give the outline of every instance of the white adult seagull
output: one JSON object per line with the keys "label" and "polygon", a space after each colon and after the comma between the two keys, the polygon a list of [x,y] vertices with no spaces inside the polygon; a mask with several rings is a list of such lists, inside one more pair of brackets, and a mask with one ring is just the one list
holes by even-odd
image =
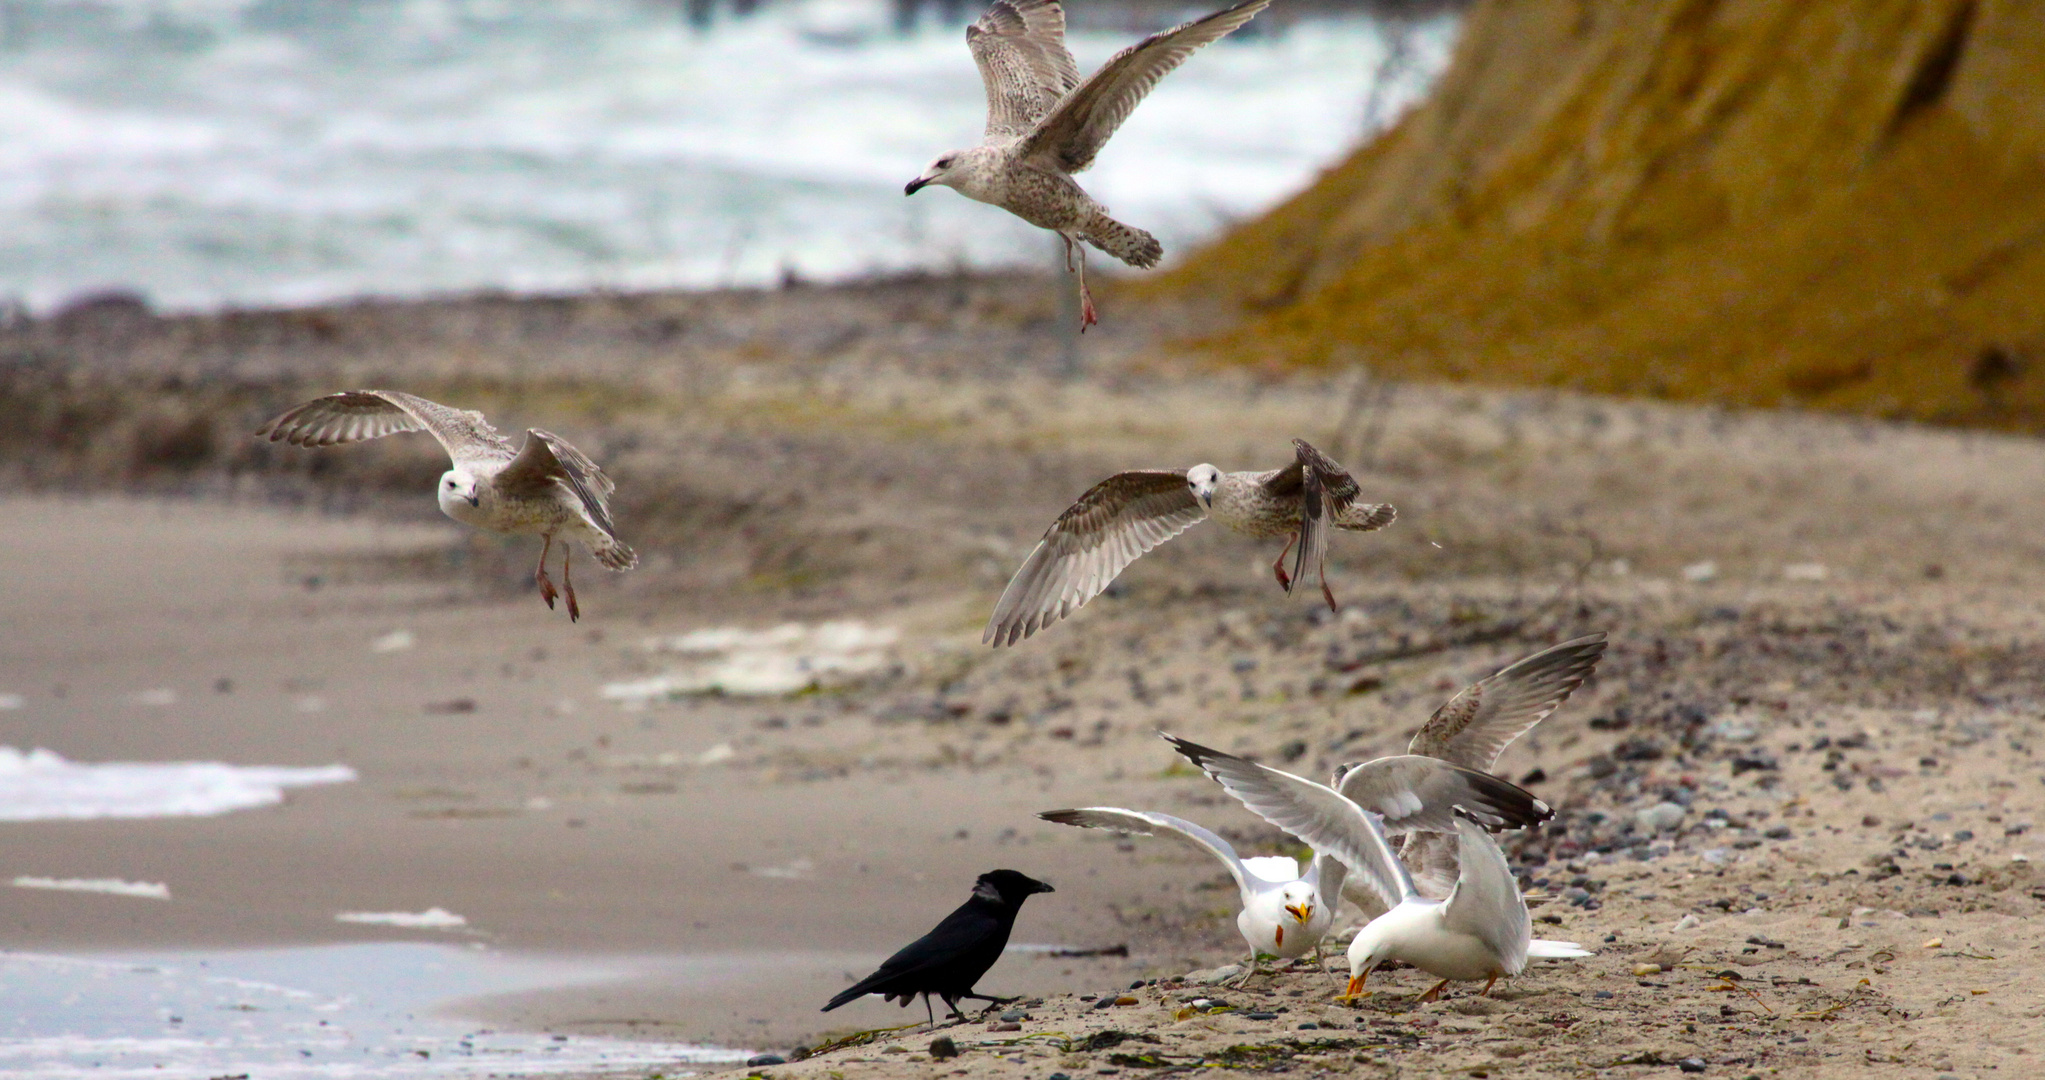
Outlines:
{"label": "white adult seagull", "polygon": [[1091,165],[1099,151],[1154,86],[1195,51],[1241,27],[1271,0],[1250,0],[1149,37],[1117,54],[1083,82],[1064,40],[1064,15],[1059,0],[995,0],[986,13],[966,30],[966,39],[983,79],[988,108],[982,145],[945,153],[905,187],[905,196],[931,185],[949,186],[971,199],[1007,209],[1032,224],[1058,233],[1065,242],[1068,268],[1077,271],[1082,303],[1082,330],[1098,321],[1085,278],[1085,243],[1091,243],[1124,262],[1143,269],[1157,265],[1162,245],[1149,233],[1117,221],[1071,178]]}
{"label": "white adult seagull", "polygon": [[1486,979],[1485,994],[1499,976],[1517,976],[1530,957],[1563,958],[1591,955],[1574,943],[1532,939],[1530,916],[1501,850],[1486,832],[1483,817],[1457,804],[1447,812],[1458,840],[1459,876],[1446,901],[1422,897],[1386,838],[1387,819],[1328,786],[1211,750],[1199,764],[1254,813],[1319,850],[1336,856],[1383,901],[1387,911],[1360,930],[1348,953],[1351,966],[1350,998],[1360,993],[1371,966],[1395,958],[1442,978],[1421,1000],[1433,1000],[1450,981]]}
{"label": "white adult seagull", "polygon": [[[477,411],[455,409],[408,393],[380,390],[351,390],[318,398],[291,408],[256,432],[256,437],[310,448],[343,444],[405,432],[424,431],[434,436],[451,458],[452,468],[443,474],[437,489],[438,505],[447,516],[462,523],[504,533],[541,536],[544,541],[535,579],[550,610],[557,594],[545,568],[555,536],[581,541],[598,563],[617,572],[636,566],[637,555],[617,538],[607,505],[615,485],[593,461],[558,435],[530,428],[523,445],[515,450]],[[579,620],[579,607],[568,571],[572,550],[564,555],[562,584],[571,621]]]}
{"label": "white adult seagull", "polygon": [[1244,980],[1256,974],[1260,955],[1292,959],[1320,951],[1320,943],[1333,923],[1346,871],[1340,860],[1318,853],[1303,875],[1296,860],[1286,856],[1256,856],[1243,859],[1224,838],[1193,822],[1169,814],[1110,807],[1089,807],[1041,812],[1041,819],[1067,825],[1171,839],[1214,856],[1228,869],[1238,887],[1242,907],[1236,924],[1251,953]]}

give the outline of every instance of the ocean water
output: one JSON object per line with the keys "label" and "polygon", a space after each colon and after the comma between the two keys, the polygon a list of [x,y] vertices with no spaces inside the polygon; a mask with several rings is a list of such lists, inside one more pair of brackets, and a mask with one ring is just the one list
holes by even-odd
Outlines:
{"label": "ocean water", "polygon": [[225,1077],[379,1080],[572,1074],[657,1069],[671,1077],[743,1063],[751,1051],[698,1045],[507,1031],[444,1014],[464,998],[617,979],[645,965],[628,961],[538,957],[428,943],[392,942],[190,953],[54,954],[0,952],[0,1075],[31,1080],[80,1078],[184,1080]]}
{"label": "ocean water", "polygon": [[[760,284],[795,275],[815,281],[904,269],[1049,264],[1056,241],[998,211],[937,188],[904,199],[901,186],[941,152],[978,141],[983,95],[959,26],[928,23],[899,34],[885,0],[770,0],[754,14],[694,29],[670,0],[8,0],[0,4],[0,298],[44,312],[84,293],[118,287],[140,292],[158,309],[187,310],[494,288],[518,291]],[[1158,234],[1172,254],[1289,194],[1424,92],[1444,64],[1456,27],[1445,17],[1389,30],[1364,16],[1286,16],[1275,9],[1173,72],[1127,123],[1083,182],[1121,216]],[[1130,13],[1114,31],[1077,29],[1070,42],[1084,72],[1150,28]]]}

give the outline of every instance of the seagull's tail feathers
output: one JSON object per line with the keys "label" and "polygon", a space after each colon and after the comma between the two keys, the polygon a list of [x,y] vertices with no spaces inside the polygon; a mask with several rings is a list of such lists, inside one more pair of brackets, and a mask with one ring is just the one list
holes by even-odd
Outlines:
{"label": "seagull's tail feathers", "polygon": [[1529,959],[1564,959],[1588,957],[1595,954],[1582,948],[1577,943],[1542,939],[1532,939],[1529,943],[1527,955]]}
{"label": "seagull's tail feathers", "polygon": [[630,569],[637,565],[638,557],[632,548],[608,536],[601,535],[591,546],[591,555],[605,568],[614,571],[622,571]]}
{"label": "seagull's tail feathers", "polygon": [[1156,266],[1162,255],[1162,244],[1149,232],[1118,222],[1104,214],[1096,214],[1084,229],[1085,237],[1102,250],[1129,265],[1147,269]]}

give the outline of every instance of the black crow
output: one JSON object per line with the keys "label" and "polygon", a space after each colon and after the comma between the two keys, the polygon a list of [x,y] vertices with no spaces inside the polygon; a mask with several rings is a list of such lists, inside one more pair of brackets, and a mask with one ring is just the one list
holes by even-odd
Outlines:
{"label": "black crow", "polygon": [[892,955],[876,972],[833,997],[820,1011],[829,1011],[866,994],[878,994],[905,1007],[916,994],[923,995],[932,1026],[936,1023],[929,999],[933,994],[945,1001],[952,1016],[965,1020],[956,1003],[961,999],[979,999],[1003,1005],[1011,1000],[973,993],[973,986],[1001,956],[1022,903],[1032,894],[1052,892],[1054,887],[1013,870],[999,869],[979,876],[971,897],[925,935]]}

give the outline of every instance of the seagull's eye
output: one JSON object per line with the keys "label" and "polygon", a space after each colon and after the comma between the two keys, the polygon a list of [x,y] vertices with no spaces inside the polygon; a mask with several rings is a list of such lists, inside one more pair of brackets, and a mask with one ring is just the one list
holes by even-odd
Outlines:
{"label": "seagull's eye", "polygon": [[941,169],[949,169],[954,163],[954,158],[949,156],[940,159],[937,163],[937,167]]}

